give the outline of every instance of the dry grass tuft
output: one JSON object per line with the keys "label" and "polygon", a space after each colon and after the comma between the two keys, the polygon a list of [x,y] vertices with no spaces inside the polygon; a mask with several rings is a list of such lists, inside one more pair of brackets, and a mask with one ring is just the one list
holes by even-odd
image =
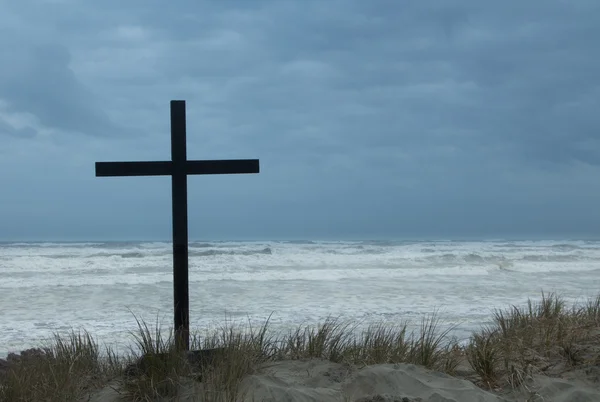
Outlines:
{"label": "dry grass tuft", "polygon": [[437,310],[429,317],[422,318],[420,335],[410,342],[410,347],[406,362],[423,366],[427,368],[443,371],[455,366],[450,350],[453,345],[447,342],[447,337],[454,327],[451,327],[440,333],[438,329],[440,319]]}
{"label": "dry grass tuft", "polygon": [[299,327],[288,335],[278,340],[282,347],[279,351],[279,356],[283,358],[295,359],[306,358],[322,358],[333,362],[366,365],[390,363],[410,363],[450,373],[455,369],[458,362],[455,355],[456,342],[450,341],[446,338],[452,328],[439,332],[439,319],[436,311],[430,316],[422,319],[419,335],[413,333],[407,334],[407,323],[389,323],[381,322],[372,324],[357,335],[356,332],[358,325],[347,322],[342,322],[334,318],[329,318],[322,324],[316,327]]}
{"label": "dry grass tuft", "polygon": [[134,315],[138,328],[137,333],[131,332],[137,350],[132,347],[129,363],[137,365],[136,369],[120,379],[120,384],[125,395],[134,401],[142,401],[155,399],[159,397],[172,397],[177,395],[179,387],[179,378],[187,373],[188,367],[184,364],[185,360],[182,354],[178,352],[172,329],[169,333],[169,336],[165,339],[162,334],[161,328],[157,320],[154,331],[151,331],[147,324],[139,319]]}
{"label": "dry grass tuft", "polygon": [[76,400],[91,390],[103,384],[120,373],[121,367],[119,357],[107,347],[105,359],[100,357],[98,345],[88,332],[76,332],[72,330],[67,337],[54,333],[51,346],[38,349],[18,359],[13,359],[10,369],[0,379],[0,401],[46,401],[50,402]]}
{"label": "dry grass tuft", "polygon": [[483,329],[481,332],[473,334],[470,344],[466,347],[466,356],[470,365],[481,378],[483,382],[491,388],[495,385],[499,377],[498,366],[501,360],[501,347],[499,339],[497,336],[497,331],[492,329]]}
{"label": "dry grass tuft", "polygon": [[530,298],[524,307],[513,306],[504,310],[496,310],[493,315],[493,326],[473,335],[466,349],[468,362],[485,384],[507,385],[514,388],[525,386],[535,373],[543,373],[560,365],[570,368],[576,367],[589,363],[581,352],[580,344],[596,343],[596,331],[600,322],[600,296],[590,300],[582,306],[575,305],[571,309],[567,308],[564,299],[553,293],[547,295],[542,292],[541,302],[533,303]]}

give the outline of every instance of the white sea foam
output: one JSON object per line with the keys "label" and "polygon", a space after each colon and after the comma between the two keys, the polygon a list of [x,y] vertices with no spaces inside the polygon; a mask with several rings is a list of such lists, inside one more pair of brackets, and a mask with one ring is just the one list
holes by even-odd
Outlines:
{"label": "white sea foam", "polygon": [[[259,321],[274,311],[273,322],[276,327],[287,328],[302,321],[317,322],[331,314],[366,320],[417,318],[437,307],[442,308],[447,323],[460,323],[457,336],[467,336],[469,331],[489,319],[491,308],[525,302],[528,297],[538,298],[541,290],[561,292],[568,300],[595,295],[600,283],[600,242],[581,241],[389,242],[320,242],[298,241],[294,242],[190,242],[190,271],[191,321],[204,326],[211,322],[222,322],[225,312]],[[130,307],[149,320],[158,311],[169,320],[172,302],[172,263],[171,244],[163,242],[141,243],[8,243],[0,244],[0,306],[3,318],[0,322],[0,353],[31,346],[42,336],[73,326],[89,328],[102,339],[125,341],[133,328]]]}

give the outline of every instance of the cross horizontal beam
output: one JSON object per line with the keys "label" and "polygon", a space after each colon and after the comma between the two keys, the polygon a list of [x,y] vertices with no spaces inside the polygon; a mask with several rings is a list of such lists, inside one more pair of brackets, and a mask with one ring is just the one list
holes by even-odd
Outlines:
{"label": "cross horizontal beam", "polygon": [[[147,162],[95,162],[96,177],[133,176],[149,176],[172,175],[172,161],[153,161]],[[259,160],[255,159],[243,159],[241,160],[218,160],[196,161],[186,161],[186,173],[191,175],[226,174],[246,174],[259,173]]]}

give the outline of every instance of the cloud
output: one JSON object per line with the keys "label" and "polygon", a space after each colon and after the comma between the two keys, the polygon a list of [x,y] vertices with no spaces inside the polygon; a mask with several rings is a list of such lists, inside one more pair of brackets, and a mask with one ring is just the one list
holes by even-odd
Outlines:
{"label": "cloud", "polygon": [[[594,39],[600,35],[600,3],[591,0],[572,3],[556,0],[509,1],[492,3],[473,0],[454,1],[336,0],[185,1],[169,4],[155,0],[36,2],[25,0],[8,4],[0,20],[4,30],[0,40],[1,57],[11,56],[0,72],[0,132],[17,148],[22,140],[53,144],[63,159],[56,162],[64,171],[95,160],[165,160],[170,156],[168,105],[170,99],[187,99],[189,158],[261,158],[262,170],[258,178],[202,178],[202,188],[190,186],[190,195],[201,197],[213,209],[233,214],[235,201],[243,196],[253,208],[264,208],[255,221],[292,224],[284,206],[295,205],[297,226],[309,221],[322,228],[330,217],[338,225],[358,219],[365,231],[390,230],[395,222],[412,222],[409,232],[421,226],[435,233],[444,219],[460,226],[459,217],[466,207],[477,216],[479,228],[503,226],[506,218],[481,218],[486,212],[518,208],[520,218],[543,213],[533,205],[551,197],[556,200],[554,214],[600,199],[600,191],[594,184],[600,161],[599,136],[600,63]],[[154,196],[155,186],[142,182],[131,205]],[[80,184],[91,194],[101,186],[91,176]],[[571,185],[568,196],[556,189]],[[68,179],[55,184],[66,189]]]}
{"label": "cloud", "polygon": [[20,138],[32,138],[37,135],[37,131],[30,126],[26,126],[16,127],[8,121],[5,116],[1,116],[5,113],[0,113],[0,136],[4,135],[9,136]]}
{"label": "cloud", "polygon": [[12,54],[10,68],[4,69],[0,79],[0,95],[9,102],[9,110],[16,112],[26,112],[35,115],[40,122],[47,126],[65,131],[98,135],[110,135],[114,128],[111,122],[94,101],[93,95],[78,80],[69,66],[70,60],[70,53],[63,45],[48,44],[33,46]]}

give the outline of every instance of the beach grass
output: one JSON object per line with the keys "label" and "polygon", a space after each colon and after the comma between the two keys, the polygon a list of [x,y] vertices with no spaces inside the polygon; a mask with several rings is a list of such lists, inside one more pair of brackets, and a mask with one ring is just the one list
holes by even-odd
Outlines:
{"label": "beach grass", "polygon": [[100,357],[98,344],[88,332],[73,332],[66,336],[60,336],[55,334],[50,345],[35,349],[10,366],[9,370],[0,378],[0,401],[74,401],[83,394],[106,383],[111,378],[119,374],[122,361],[112,350],[108,349],[104,357]]}
{"label": "beach grass", "polygon": [[359,368],[370,365],[386,363],[409,363],[457,376],[457,367],[466,363],[472,373],[465,377],[486,389],[525,387],[534,373],[555,374],[561,370],[599,363],[600,296],[569,308],[560,296],[543,293],[540,301],[493,311],[491,324],[473,333],[467,345],[461,346],[456,339],[449,337],[452,328],[440,329],[440,312],[436,311],[422,319],[418,330],[408,332],[408,322],[378,322],[359,330],[358,323],[329,318],[319,325],[300,325],[293,330],[283,333],[270,332],[270,319],[257,328],[226,323],[216,330],[192,332],[190,349],[219,350],[218,358],[209,364],[197,366],[177,346],[171,330],[165,338],[158,322],[152,328],[136,317],[137,329],[131,333],[133,344],[129,352],[121,355],[106,346],[102,354],[97,341],[87,331],[73,331],[67,335],[54,334],[48,345],[11,362],[8,371],[0,376],[0,402],[17,401],[84,401],[94,390],[111,385],[125,400],[142,401],[175,398],[186,384],[194,383],[199,401],[238,401],[242,379],[266,364],[282,360],[323,359]]}
{"label": "beach grass", "polygon": [[541,301],[533,302],[530,298],[525,306],[511,306],[503,310],[498,309],[493,312],[493,324],[473,334],[469,344],[465,349],[467,359],[483,384],[492,387],[508,385],[514,387],[525,386],[534,374],[551,375],[574,368],[597,364],[600,360],[600,296],[589,300],[582,305],[567,306],[563,298],[554,293],[546,294],[542,293]]}

